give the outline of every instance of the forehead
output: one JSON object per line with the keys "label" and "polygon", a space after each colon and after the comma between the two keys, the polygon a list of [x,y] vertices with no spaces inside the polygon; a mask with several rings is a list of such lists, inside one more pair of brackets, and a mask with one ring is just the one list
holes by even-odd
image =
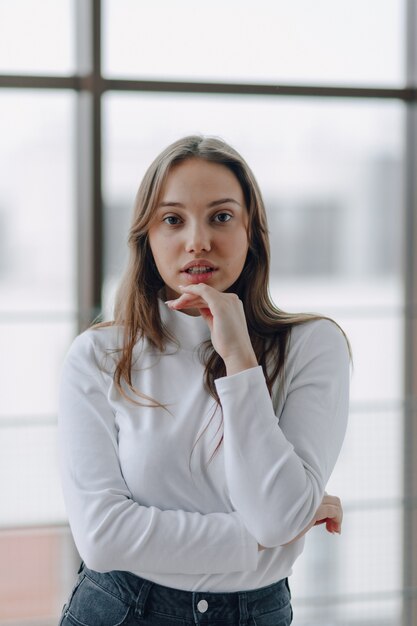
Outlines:
{"label": "forehead", "polygon": [[215,196],[219,194],[227,196],[231,195],[241,202],[243,199],[243,191],[239,182],[235,174],[226,166],[220,163],[209,161],[199,158],[191,158],[175,164],[170,168],[161,191],[161,199],[165,199],[170,194],[175,194]]}

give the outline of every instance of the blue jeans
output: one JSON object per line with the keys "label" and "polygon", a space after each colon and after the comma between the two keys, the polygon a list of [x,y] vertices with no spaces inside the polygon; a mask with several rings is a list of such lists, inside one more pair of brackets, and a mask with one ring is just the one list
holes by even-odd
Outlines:
{"label": "blue jeans", "polygon": [[76,583],[67,602],[64,606],[59,626],[213,626],[289,626],[292,621],[291,595],[287,577],[271,585],[254,590],[223,593],[183,591],[159,585],[128,572],[120,571],[113,571],[106,573],[98,573],[81,564]]}

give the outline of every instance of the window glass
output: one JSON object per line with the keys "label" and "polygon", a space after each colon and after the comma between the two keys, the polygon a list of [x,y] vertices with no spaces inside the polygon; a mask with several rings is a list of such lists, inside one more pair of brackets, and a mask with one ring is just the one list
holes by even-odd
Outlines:
{"label": "window glass", "polygon": [[[402,454],[403,430],[403,409],[399,401],[396,407],[394,402],[391,409],[383,404],[369,408],[353,403],[350,411],[349,424],[343,448],[329,483],[329,488],[344,494],[355,506],[351,506],[351,510],[359,511],[367,505],[372,494],[371,504],[376,510],[384,506],[398,506],[398,497],[401,492],[403,479]],[[397,532],[401,535],[400,525]]]}
{"label": "window glass", "polygon": [[103,0],[103,71],[110,76],[150,79],[270,83],[268,82],[297,83],[396,85],[404,83],[403,40],[404,0],[337,0],[298,0],[294,3],[283,0],[227,0],[213,0],[208,3],[197,3],[192,0],[140,2],[136,0]]}
{"label": "window glass", "polygon": [[75,101],[73,94],[65,92],[42,92],[9,90],[1,92],[0,105],[0,171],[6,173],[0,179],[0,314],[16,321],[12,314],[18,312],[27,315],[47,311],[61,314],[74,310],[75,296],[75,253],[74,242],[75,220],[74,209],[73,120]]}
{"label": "window glass", "polygon": [[53,435],[55,431],[58,382],[63,357],[76,330],[75,221],[73,178],[73,138],[74,96],[66,92],[16,92],[12,90],[0,94],[0,171],[8,174],[0,177],[0,343],[2,350],[0,377],[2,384],[0,416],[0,453],[2,492],[7,494],[7,507],[1,507],[0,527],[61,521],[65,518],[60,501]]}
{"label": "window glass", "polygon": [[8,506],[1,507],[0,514],[0,528],[9,528],[13,527],[58,524],[66,521],[66,516],[61,489],[58,469],[56,445],[56,427],[55,420],[50,420],[51,423],[36,422],[31,426],[24,424],[10,423],[1,425],[0,435],[1,439],[0,478],[1,493]]}
{"label": "window glass", "polygon": [[[138,185],[151,160],[170,142],[189,133],[218,134],[235,146],[251,165],[261,187],[267,207],[272,251],[271,293],[277,305],[285,310],[321,312],[335,318],[347,333],[352,345],[354,362],[349,427],[340,460],[328,486],[328,493],[342,494],[345,511],[343,537],[326,536],[322,528],[316,529],[307,538],[306,551],[293,571],[294,599],[301,620],[304,605],[310,619],[300,623],[326,623],[328,606],[317,607],[319,596],[336,597],[335,624],[351,615],[354,624],[364,604],[354,602],[354,593],[394,592],[401,587],[402,504],[403,366],[404,293],[402,271],[403,187],[403,105],[394,102],[356,101],[227,96],[107,94],[104,106],[105,298],[107,317],[111,317],[112,296],[126,260],[127,231]],[[402,602],[393,599],[379,604],[369,601],[365,608],[377,621],[387,618],[387,624],[399,624]],[[316,573],[325,570],[326,589]]]}
{"label": "window glass", "polygon": [[[0,425],[15,419],[17,423],[30,417],[42,419],[56,417],[58,387],[63,357],[76,331],[75,313],[71,312],[64,314],[52,312],[44,312],[34,315],[26,314],[21,316],[20,312],[14,312],[6,316],[6,320],[0,315],[0,344],[2,348],[2,354],[7,355],[7,361],[3,361],[0,366],[2,378],[2,388],[0,414]],[[15,322],[8,321],[15,317]]]}
{"label": "window glass", "polygon": [[43,0],[39,3],[35,0],[0,0],[0,73],[9,74],[72,74],[75,68],[73,43],[75,39],[74,32],[73,0]]}

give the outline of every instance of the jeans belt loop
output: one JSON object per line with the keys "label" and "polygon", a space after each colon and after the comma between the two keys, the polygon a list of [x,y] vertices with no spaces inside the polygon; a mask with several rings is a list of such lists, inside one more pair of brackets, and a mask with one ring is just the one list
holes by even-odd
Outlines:
{"label": "jeans belt loop", "polygon": [[246,626],[248,620],[247,597],[246,593],[244,592],[240,592],[238,593],[239,599],[239,626]]}
{"label": "jeans belt loop", "polygon": [[146,603],[150,589],[152,588],[153,584],[152,582],[144,579],[136,601],[135,612],[135,617],[143,617],[145,612]]}

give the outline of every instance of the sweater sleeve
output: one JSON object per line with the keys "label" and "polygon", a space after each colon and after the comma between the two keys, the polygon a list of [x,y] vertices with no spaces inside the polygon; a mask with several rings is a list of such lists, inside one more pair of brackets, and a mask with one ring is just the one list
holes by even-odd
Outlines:
{"label": "sweater sleeve", "polygon": [[308,526],[322,500],[326,485],[340,452],[347,426],[349,394],[349,357],[346,340],[338,327],[330,320],[311,321],[310,331],[297,356],[281,415],[277,420],[261,366],[252,368],[231,376],[216,379],[216,387],[222,404],[224,417],[224,447],[226,477],[233,506],[241,515],[250,533],[265,547],[275,547],[289,542]]}
{"label": "sweater sleeve", "polygon": [[124,480],[119,463],[117,433],[114,414],[107,397],[108,392],[103,373],[99,370],[95,357],[94,347],[86,332],[74,341],[64,362],[59,396],[58,439],[62,487],[70,525],[79,554],[88,567],[97,571],[126,570],[140,575],[144,572],[157,573],[213,574],[256,570],[258,559],[258,544],[249,533],[238,512],[202,514],[180,510],[165,510],[152,506],[143,506],[134,500]]}

